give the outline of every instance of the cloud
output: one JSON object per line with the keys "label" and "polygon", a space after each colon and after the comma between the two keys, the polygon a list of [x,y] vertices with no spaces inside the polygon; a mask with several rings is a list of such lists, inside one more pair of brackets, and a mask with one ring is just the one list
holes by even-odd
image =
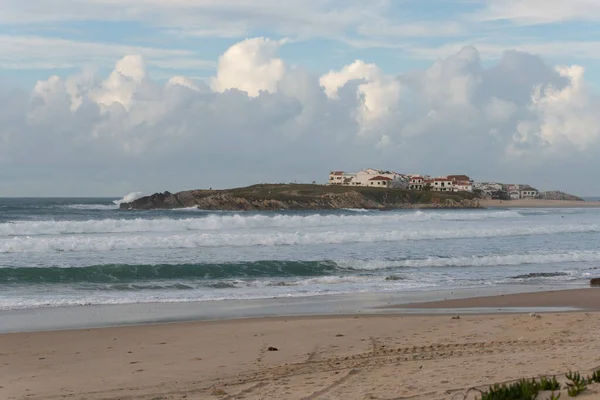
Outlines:
{"label": "cloud", "polygon": [[367,4],[359,0],[334,0],[330,1],[312,0],[288,0],[284,2],[273,0],[261,0],[258,4],[254,1],[240,0],[217,1],[213,0],[181,0],[174,2],[167,2],[160,0],[130,0],[125,2],[110,0],[93,0],[82,3],[77,0],[57,0],[51,4],[43,0],[31,0],[26,8],[18,0],[4,0],[0,21],[11,25],[22,24],[36,24],[79,21],[133,21],[165,29],[172,34],[196,36],[214,35],[218,37],[230,37],[228,32],[238,32],[240,36],[249,35],[257,31],[268,29],[269,33],[286,36],[292,35],[300,37],[334,37],[374,16],[379,15],[388,7],[387,1],[380,4]]}
{"label": "cloud", "polygon": [[542,24],[562,22],[571,20],[588,21],[595,21],[600,20],[600,3],[593,0],[554,0],[550,2],[542,0],[487,0],[485,10],[475,13],[475,17],[480,20],[488,21],[499,20],[507,20],[517,24]]}
{"label": "cloud", "polygon": [[596,60],[600,51],[600,41],[570,41],[560,40],[546,41],[512,40],[504,38],[501,43],[494,43],[479,41],[453,43],[449,43],[438,47],[428,47],[412,45],[402,46],[415,58],[429,60],[447,57],[458,52],[464,47],[474,45],[482,57],[488,59],[499,59],[504,53],[508,49],[556,58],[561,57],[575,58],[589,60]]}
{"label": "cloud", "polygon": [[254,38],[245,40],[230,47],[219,59],[217,75],[212,81],[211,86],[215,91],[220,92],[230,89],[236,89],[247,92],[250,97],[257,97],[262,90],[272,93],[276,93],[278,84],[285,74],[285,66],[283,60],[276,57],[281,42],[271,40],[263,38]]}
{"label": "cloud", "polygon": [[584,81],[584,70],[581,66],[557,67],[557,72],[563,77],[567,78],[569,82],[564,88],[559,89],[552,86],[542,87],[537,87],[532,96],[532,101],[530,108],[535,118],[519,122],[517,126],[516,141],[517,146],[522,142],[528,143],[539,142],[541,147],[554,152],[565,151],[569,146],[573,146],[580,151],[584,151],[595,145],[600,134],[600,116],[597,112],[600,102],[589,93]]}
{"label": "cloud", "polygon": [[[400,84],[397,80],[390,77],[386,77],[375,64],[367,64],[359,59],[353,63],[346,66],[339,71],[331,71],[320,78],[320,83],[328,97],[333,100],[339,99],[338,91],[352,81],[360,81],[355,94],[359,103],[356,110],[356,118],[361,128],[361,134],[378,126],[371,126],[380,122],[397,109],[401,90]],[[389,136],[385,139],[389,144]]]}
{"label": "cloud", "polygon": [[198,187],[224,187],[263,182],[324,181],[330,169],[354,170],[369,166],[432,174],[467,173],[478,179],[506,180],[542,186],[550,173],[556,188],[587,194],[600,191],[600,185],[579,171],[593,169],[600,150],[597,110],[599,105],[598,96],[587,87],[584,70],[579,65],[550,67],[538,57],[522,52],[506,51],[495,65],[483,66],[478,48],[466,47],[424,69],[398,74],[385,73],[375,64],[360,60],[335,68],[321,76],[302,67],[289,65],[277,54],[282,42],[257,37],[235,44],[222,55],[210,86],[180,74],[158,84],[147,70],[147,59],[136,52],[119,59],[107,77],[87,70],[65,78],[54,76],[38,82],[30,93],[0,89],[0,160],[2,173],[1,195],[121,195],[134,191],[150,192]]}
{"label": "cloud", "polygon": [[173,69],[212,69],[216,63],[198,58],[191,50],[177,50],[115,44],[99,43],[35,36],[0,35],[0,68],[9,69],[55,69],[78,68],[87,65],[93,65],[97,67],[105,67],[114,64],[115,59],[131,54],[138,54],[144,57],[147,64],[158,68]]}

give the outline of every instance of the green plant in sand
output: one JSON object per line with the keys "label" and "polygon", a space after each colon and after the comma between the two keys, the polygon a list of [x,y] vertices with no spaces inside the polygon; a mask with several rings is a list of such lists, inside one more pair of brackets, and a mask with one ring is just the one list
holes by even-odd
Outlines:
{"label": "green plant in sand", "polygon": [[586,379],[581,376],[578,372],[572,373],[574,372],[570,372],[566,374],[566,378],[570,381],[566,383],[567,387],[567,391],[570,397],[575,397],[587,389],[587,384]]}

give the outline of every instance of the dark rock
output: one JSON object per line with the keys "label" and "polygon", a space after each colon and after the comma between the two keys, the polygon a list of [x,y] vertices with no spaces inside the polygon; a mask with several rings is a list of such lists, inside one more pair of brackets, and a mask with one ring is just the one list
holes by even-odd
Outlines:
{"label": "dark rock", "polygon": [[293,184],[295,185],[257,185],[249,187],[225,190],[194,190],[184,191],[173,194],[167,191],[140,198],[130,203],[121,203],[120,208],[132,210],[167,209],[190,207],[197,207],[204,210],[245,211],[312,210],[325,210],[350,208],[357,209],[384,210],[414,208],[450,209],[455,208],[482,208],[473,194],[463,193],[436,193],[423,202],[418,192],[400,189],[344,187]]}
{"label": "dark rock", "polygon": [[540,272],[538,273],[528,273],[530,274],[519,275],[511,277],[511,279],[525,279],[536,278],[551,277],[566,276],[569,274],[562,272],[550,272],[546,273],[544,272]]}
{"label": "dark rock", "polygon": [[585,200],[577,196],[559,191],[546,191],[548,192],[543,192],[539,193],[538,197],[542,199],[549,200],[575,201],[579,201],[583,202]]}
{"label": "dark rock", "polygon": [[592,278],[590,281],[590,285],[593,287],[600,287],[600,278]]}
{"label": "dark rock", "polygon": [[398,281],[406,279],[404,278],[396,275],[392,275],[385,278],[386,281]]}
{"label": "dark rock", "polygon": [[268,347],[268,349],[267,350],[271,352],[279,351],[278,348],[274,347]]}

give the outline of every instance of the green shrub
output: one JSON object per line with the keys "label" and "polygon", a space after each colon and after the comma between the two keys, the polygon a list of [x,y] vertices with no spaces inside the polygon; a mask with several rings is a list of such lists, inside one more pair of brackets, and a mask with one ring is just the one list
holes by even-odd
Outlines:
{"label": "green shrub", "polygon": [[595,383],[600,383],[600,370],[597,370],[593,372],[587,379],[588,384]]}
{"label": "green shrub", "polygon": [[570,372],[565,377],[571,382],[567,382],[567,392],[570,397],[575,397],[587,389],[586,379],[581,377],[581,376],[578,372],[574,373]]}
{"label": "green shrub", "polygon": [[[544,377],[539,381],[534,379],[529,380],[523,379],[517,382],[506,385],[505,383],[501,385],[497,384],[491,387],[486,391],[482,393],[481,400],[535,400],[541,391],[551,391],[560,390],[560,383],[553,377],[552,379]],[[554,397],[554,393],[553,397],[555,400],[559,397]]]}

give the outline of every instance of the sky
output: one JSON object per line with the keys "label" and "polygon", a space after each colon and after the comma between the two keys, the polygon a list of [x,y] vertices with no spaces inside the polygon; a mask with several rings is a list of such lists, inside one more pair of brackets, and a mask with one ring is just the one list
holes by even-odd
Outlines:
{"label": "sky", "polygon": [[355,171],[369,167],[432,175],[467,174],[476,180],[531,184],[541,190],[561,190],[584,196],[600,195],[600,180],[595,175],[600,155],[600,1],[594,0],[245,0],[0,0],[0,196],[120,196],[136,191],[146,193],[201,188],[223,188],[268,182],[327,182],[329,170]]}

